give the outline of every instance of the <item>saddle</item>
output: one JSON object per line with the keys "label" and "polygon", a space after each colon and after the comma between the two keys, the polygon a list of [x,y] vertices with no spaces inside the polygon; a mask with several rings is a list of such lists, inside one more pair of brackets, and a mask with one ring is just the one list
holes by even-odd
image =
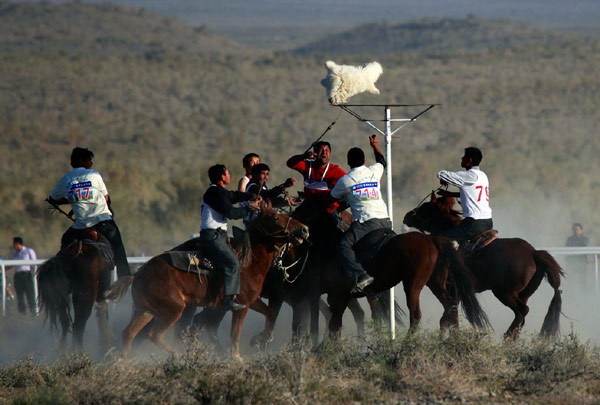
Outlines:
{"label": "saddle", "polygon": [[82,229],[76,229],[70,228],[63,241],[61,249],[57,255],[62,259],[71,259],[81,254],[82,244],[85,243],[94,247],[103,255],[110,268],[115,267],[114,256],[110,243],[106,237],[95,230],[90,228]]}
{"label": "saddle", "polygon": [[174,268],[181,271],[201,275],[207,275],[216,268],[216,267],[204,252],[198,250],[188,251],[176,251],[172,250],[163,253],[161,256]]}
{"label": "saddle", "polygon": [[492,230],[488,230],[481,233],[466,241],[463,247],[463,250],[466,257],[470,257],[471,256],[478,251],[487,246],[497,239],[498,239],[498,231],[493,229]]}
{"label": "saddle", "polygon": [[353,248],[356,252],[357,262],[361,263],[365,263],[374,258],[390,239],[397,235],[391,228],[381,228],[373,231],[367,234],[356,243]]}

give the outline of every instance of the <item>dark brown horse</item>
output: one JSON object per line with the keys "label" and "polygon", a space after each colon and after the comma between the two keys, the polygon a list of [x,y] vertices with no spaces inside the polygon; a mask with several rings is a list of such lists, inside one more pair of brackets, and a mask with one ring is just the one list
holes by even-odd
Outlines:
{"label": "dark brown horse", "polygon": [[[475,326],[484,327],[489,323],[475,296],[470,273],[462,261],[460,255],[445,243],[443,238],[434,237],[415,232],[397,235],[390,239],[373,258],[363,264],[368,273],[374,277],[376,281],[368,287],[368,292],[375,293],[388,290],[402,281],[406,297],[411,329],[415,328],[419,323],[421,318],[420,301],[420,292],[426,284],[438,299],[455,303],[455,311],[460,297],[466,318]],[[340,330],[343,313],[351,296],[352,281],[346,277],[337,280],[338,287],[329,293],[328,300],[332,314],[329,326],[330,333],[337,334]],[[447,321],[443,319],[442,326],[446,325]]]}
{"label": "dark brown horse", "polygon": [[[72,328],[73,336],[73,347],[82,348],[84,330],[94,304],[97,303],[96,313],[101,339],[101,345],[103,349],[108,349],[111,344],[111,335],[108,325],[108,310],[107,302],[104,298],[104,293],[109,287],[112,264],[107,256],[109,247],[108,240],[104,243],[98,242],[98,234],[92,230],[83,231],[77,238],[66,246],[61,253],[45,262],[39,269],[37,276],[40,303],[52,328],[58,329],[57,323],[60,322],[62,333],[60,340],[60,349],[65,350],[67,334]],[[70,311],[69,296],[71,296],[74,314],[73,319]]]}
{"label": "dark brown horse", "polygon": [[[516,338],[523,326],[528,311],[527,300],[536,291],[545,275],[554,290],[554,295],[545,317],[541,331],[542,336],[556,336],[560,330],[559,321],[562,304],[560,286],[560,277],[564,275],[560,266],[547,251],[537,250],[525,240],[518,238],[500,238],[474,253],[467,262],[476,279],[476,292],[491,290],[496,297],[514,312],[515,317],[505,335],[509,338]],[[453,208],[455,201],[453,197],[437,197],[433,192],[430,201],[423,204],[406,214],[404,221],[405,225],[435,234],[448,227],[457,226],[461,221],[460,213]],[[455,325],[458,326],[458,318]]]}
{"label": "dark brown horse", "polygon": [[[135,275],[132,286],[132,296],[134,304],[134,311],[131,322],[123,332],[123,348],[125,356],[130,352],[133,339],[150,321],[154,320],[148,335],[153,342],[168,352],[173,352],[163,338],[164,333],[180,318],[186,307],[191,308],[198,306],[218,306],[223,298],[222,277],[209,277],[180,271],[170,265],[164,255],[157,255],[146,263]],[[262,204],[260,213],[249,227],[244,237],[236,248],[242,266],[241,279],[241,290],[236,302],[247,305],[245,309],[233,312],[231,329],[232,353],[233,357],[239,357],[239,341],[244,319],[250,306],[260,312],[269,311],[260,307],[261,301],[257,299],[260,293],[264,279],[279,249],[288,242],[300,243],[308,237],[308,228],[299,222]],[[176,249],[178,250],[197,250],[196,240],[192,240]]]}

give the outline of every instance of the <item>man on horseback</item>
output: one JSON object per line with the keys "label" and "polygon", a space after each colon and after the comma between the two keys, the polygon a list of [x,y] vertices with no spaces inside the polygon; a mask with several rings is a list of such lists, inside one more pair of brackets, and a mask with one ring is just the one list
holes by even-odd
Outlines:
{"label": "man on horseback", "polygon": [[117,269],[118,279],[131,274],[119,229],[114,221],[107,189],[100,174],[92,169],[94,153],[86,148],[75,147],[70,158],[73,169],[61,178],[49,196],[48,201],[53,205],[65,204],[69,203],[75,216],[75,223],[63,235],[61,239],[61,250],[72,240],[79,230],[91,228],[106,237],[112,248]]}
{"label": "man on horseback", "polygon": [[[235,297],[240,291],[240,264],[236,255],[229,246],[227,242],[227,219],[240,219],[245,217],[253,210],[257,210],[262,199],[254,194],[236,191],[229,191],[225,189],[231,179],[230,174],[225,165],[218,164],[209,168],[208,173],[211,184],[203,196],[201,213],[202,217],[200,239],[203,247],[210,256],[222,266],[225,275],[224,296],[221,308],[234,311],[244,309],[245,305],[235,303]],[[248,205],[234,208],[233,204],[243,201],[249,201]]]}
{"label": "man on horseback", "polygon": [[[337,165],[329,162],[331,157],[331,145],[327,142],[321,141],[314,144],[313,151],[307,151],[305,154],[295,155],[289,158],[286,163],[288,167],[301,173],[304,178],[304,197],[307,202],[314,203],[318,206],[323,208],[328,214],[335,216],[335,212],[339,207],[339,203],[330,199],[330,192],[336,184],[340,178],[347,173]],[[297,211],[301,211],[300,206]],[[306,218],[297,218],[301,220]]]}
{"label": "man on horseback", "polygon": [[352,292],[359,293],[375,280],[368,274],[357,260],[353,246],[363,237],[377,229],[392,227],[386,205],[382,198],[380,188],[380,180],[386,165],[385,159],[378,146],[377,135],[371,135],[369,140],[375,156],[376,163],[370,166],[365,166],[365,154],[361,148],[351,148],[347,154],[347,160],[351,169],[349,173],[341,177],[331,192],[331,196],[336,199],[343,198],[351,207],[353,222],[349,229],[343,235],[339,245],[338,254],[339,259],[348,275],[355,282]]}
{"label": "man on horseback", "polygon": [[464,220],[456,227],[450,228],[439,233],[438,235],[450,238],[459,242],[470,239],[482,232],[493,229],[492,212],[489,202],[490,200],[489,183],[487,175],[478,167],[482,159],[482,153],[477,147],[467,147],[461,161],[461,166],[467,170],[452,172],[443,170],[438,172],[437,176],[441,184],[445,186],[449,184],[459,188],[459,192],[450,192],[442,189],[438,192],[441,196],[456,197],[460,197]]}

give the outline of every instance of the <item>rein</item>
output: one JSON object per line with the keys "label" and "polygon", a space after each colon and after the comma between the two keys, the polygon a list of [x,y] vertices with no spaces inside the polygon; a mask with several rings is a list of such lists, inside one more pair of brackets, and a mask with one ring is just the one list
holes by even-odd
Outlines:
{"label": "rein", "polygon": [[[285,281],[291,284],[295,282],[300,276],[303,272],[309,255],[309,250],[307,250],[303,258],[299,258],[291,264],[287,266],[283,266],[283,256],[286,250],[290,246],[290,241],[278,249],[278,255],[273,259],[272,268],[282,271],[283,275]],[[303,261],[300,270],[296,276],[291,280],[287,270],[297,265],[301,260]]]}

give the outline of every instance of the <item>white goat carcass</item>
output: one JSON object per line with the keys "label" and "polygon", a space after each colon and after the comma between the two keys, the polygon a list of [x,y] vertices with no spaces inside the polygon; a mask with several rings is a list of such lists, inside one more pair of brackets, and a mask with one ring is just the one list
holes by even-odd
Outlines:
{"label": "white goat carcass", "polygon": [[327,76],[321,80],[321,84],[325,87],[328,100],[332,105],[337,105],[345,103],[352,96],[365,91],[375,94],[380,94],[379,90],[375,87],[375,83],[383,71],[381,65],[377,62],[373,62],[360,66],[339,65],[332,61],[328,61],[324,64],[327,69]]}

